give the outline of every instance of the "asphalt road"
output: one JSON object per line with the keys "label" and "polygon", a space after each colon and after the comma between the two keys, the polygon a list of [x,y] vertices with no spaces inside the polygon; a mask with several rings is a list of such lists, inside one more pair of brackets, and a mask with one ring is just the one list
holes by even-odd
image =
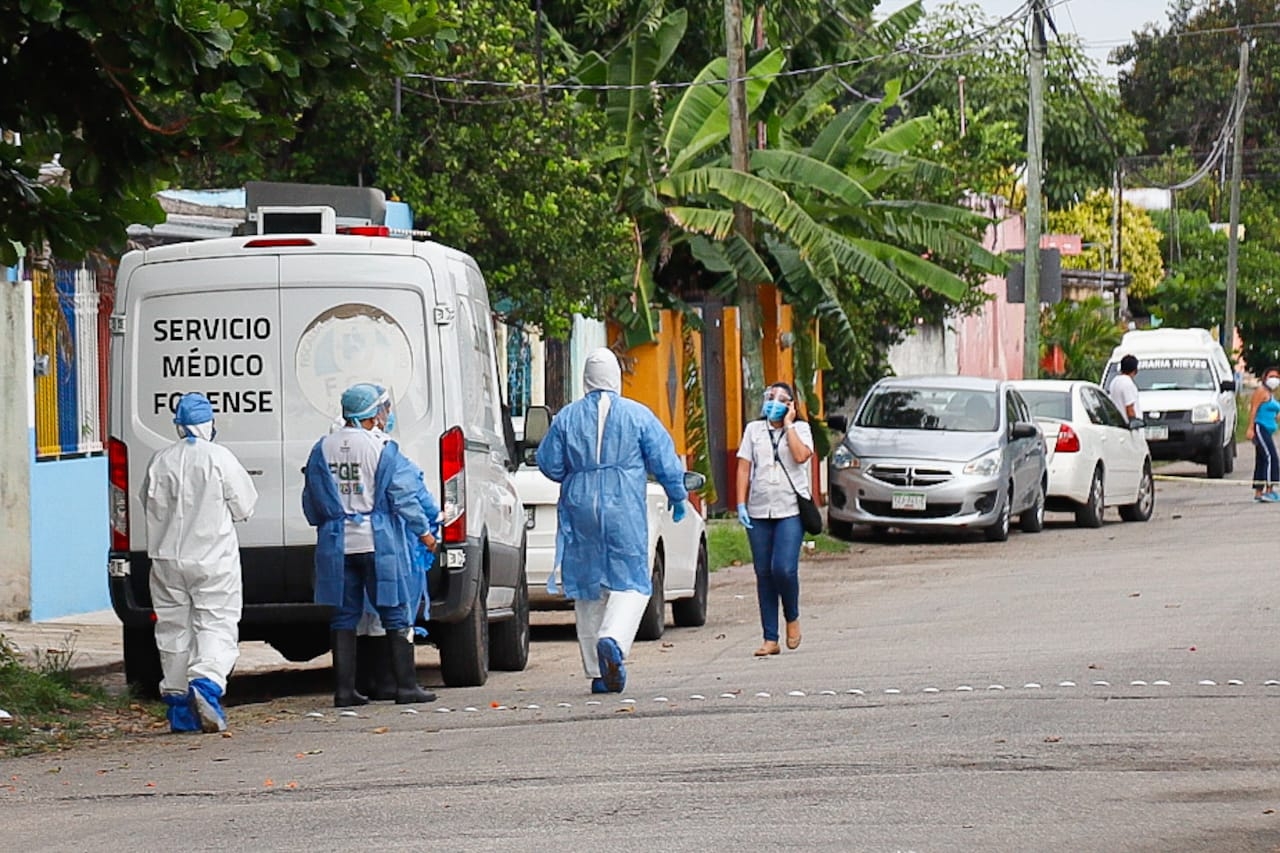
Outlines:
{"label": "asphalt road", "polygon": [[[291,694],[234,708],[232,738],[159,735],[62,754],[0,762],[0,848],[7,850],[191,849],[262,850],[589,850],[828,849],[868,851],[1220,851],[1280,849],[1280,653],[1276,648],[1275,531],[1280,508],[1251,503],[1247,485],[1192,481],[1159,483],[1155,517],[1145,525],[1109,520],[1101,530],[1081,530],[1055,514],[1042,534],[1014,534],[1007,544],[898,537],[803,566],[803,646],[768,660],[750,656],[759,639],[750,569],[727,569],[713,578],[710,621],[703,629],[669,629],[662,642],[637,644],[623,697],[588,695],[567,614],[543,616],[526,673],[494,673],[484,688],[441,691],[440,701],[412,712],[382,703],[345,718],[328,706],[326,670],[237,679],[230,690],[243,698]],[[439,683],[429,655],[423,657],[422,680]]]}

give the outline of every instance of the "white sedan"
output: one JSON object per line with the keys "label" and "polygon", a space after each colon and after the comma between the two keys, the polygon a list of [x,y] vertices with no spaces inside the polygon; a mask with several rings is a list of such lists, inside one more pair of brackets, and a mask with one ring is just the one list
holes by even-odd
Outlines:
{"label": "white sedan", "polygon": [[[670,602],[674,624],[681,627],[698,627],[706,622],[709,575],[704,518],[690,507],[683,520],[677,523],[672,520],[665,491],[657,484],[650,481],[647,490],[649,540],[649,554],[654,592],[637,632],[637,640],[656,640],[662,636],[665,626],[665,604]],[[531,610],[559,609],[573,606],[560,595],[549,594],[545,585],[554,565],[559,485],[545,477],[537,468],[526,464],[515,473],[516,486],[525,510],[527,537],[526,569]],[[686,473],[686,484],[692,492],[701,487],[702,475]]]}
{"label": "white sedan", "polygon": [[1105,508],[1116,506],[1122,519],[1128,521],[1147,521],[1152,515],[1155,497],[1150,454],[1142,429],[1131,429],[1125,417],[1101,387],[1091,382],[1066,380],[1024,380],[1013,383],[1042,427],[1047,451],[1049,483],[1047,509],[1074,512],[1078,526],[1101,527]]}

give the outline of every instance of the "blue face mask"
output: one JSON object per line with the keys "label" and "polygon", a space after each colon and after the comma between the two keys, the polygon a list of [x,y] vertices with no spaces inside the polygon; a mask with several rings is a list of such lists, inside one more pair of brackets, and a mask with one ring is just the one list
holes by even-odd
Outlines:
{"label": "blue face mask", "polygon": [[394,430],[396,417],[394,412],[391,412],[388,416],[383,431],[389,433]]}
{"label": "blue face mask", "polygon": [[774,400],[766,400],[762,407],[762,414],[765,419],[771,422],[781,421],[785,416],[788,410],[787,404]]}

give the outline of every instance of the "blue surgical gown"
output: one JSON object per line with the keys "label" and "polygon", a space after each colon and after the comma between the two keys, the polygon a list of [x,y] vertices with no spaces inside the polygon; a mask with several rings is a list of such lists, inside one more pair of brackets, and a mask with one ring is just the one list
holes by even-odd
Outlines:
{"label": "blue surgical gown", "polygon": [[[419,498],[419,489],[423,487],[421,471],[406,461],[393,440],[383,446],[375,474],[373,510],[370,514],[375,548],[376,606],[385,607],[413,604],[410,578],[412,558],[408,544],[410,536],[416,537],[430,530],[431,524]],[[308,523],[318,528],[315,558],[315,603],[337,606],[342,605],[345,556],[345,511],[322,451],[321,442],[316,443],[306,465],[302,503]]]}
{"label": "blue surgical gown", "polygon": [[[653,474],[673,503],[688,498],[683,482],[684,467],[668,432],[648,407],[609,391],[594,391],[558,412],[536,454],[539,469],[550,479],[561,484],[557,520],[556,564],[560,567],[566,597],[576,600],[599,600],[602,586],[611,591],[634,591],[651,594],[651,571],[648,563],[647,474]],[[601,443],[600,461],[596,461],[599,402],[606,393],[611,399]]]}

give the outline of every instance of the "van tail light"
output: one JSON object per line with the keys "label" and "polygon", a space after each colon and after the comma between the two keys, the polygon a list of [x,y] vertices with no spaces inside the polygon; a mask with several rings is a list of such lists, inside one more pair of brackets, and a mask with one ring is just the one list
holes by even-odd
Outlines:
{"label": "van tail light", "polygon": [[1060,424],[1055,447],[1055,453],[1064,453],[1079,452],[1081,447],[1078,435],[1069,425],[1064,423]]}
{"label": "van tail light", "polygon": [[384,225],[353,225],[349,226],[338,226],[335,233],[346,235],[376,237],[387,237],[391,236],[391,231],[389,227]]}
{"label": "van tail light", "polygon": [[461,428],[456,426],[443,433],[440,439],[441,490],[443,520],[443,540],[446,544],[466,542],[466,528],[465,438]]}
{"label": "van tail light", "polygon": [[108,441],[109,496],[109,510],[111,534],[111,550],[117,552],[127,552],[130,548],[129,525],[129,495],[128,454],[127,445],[112,436]]}

